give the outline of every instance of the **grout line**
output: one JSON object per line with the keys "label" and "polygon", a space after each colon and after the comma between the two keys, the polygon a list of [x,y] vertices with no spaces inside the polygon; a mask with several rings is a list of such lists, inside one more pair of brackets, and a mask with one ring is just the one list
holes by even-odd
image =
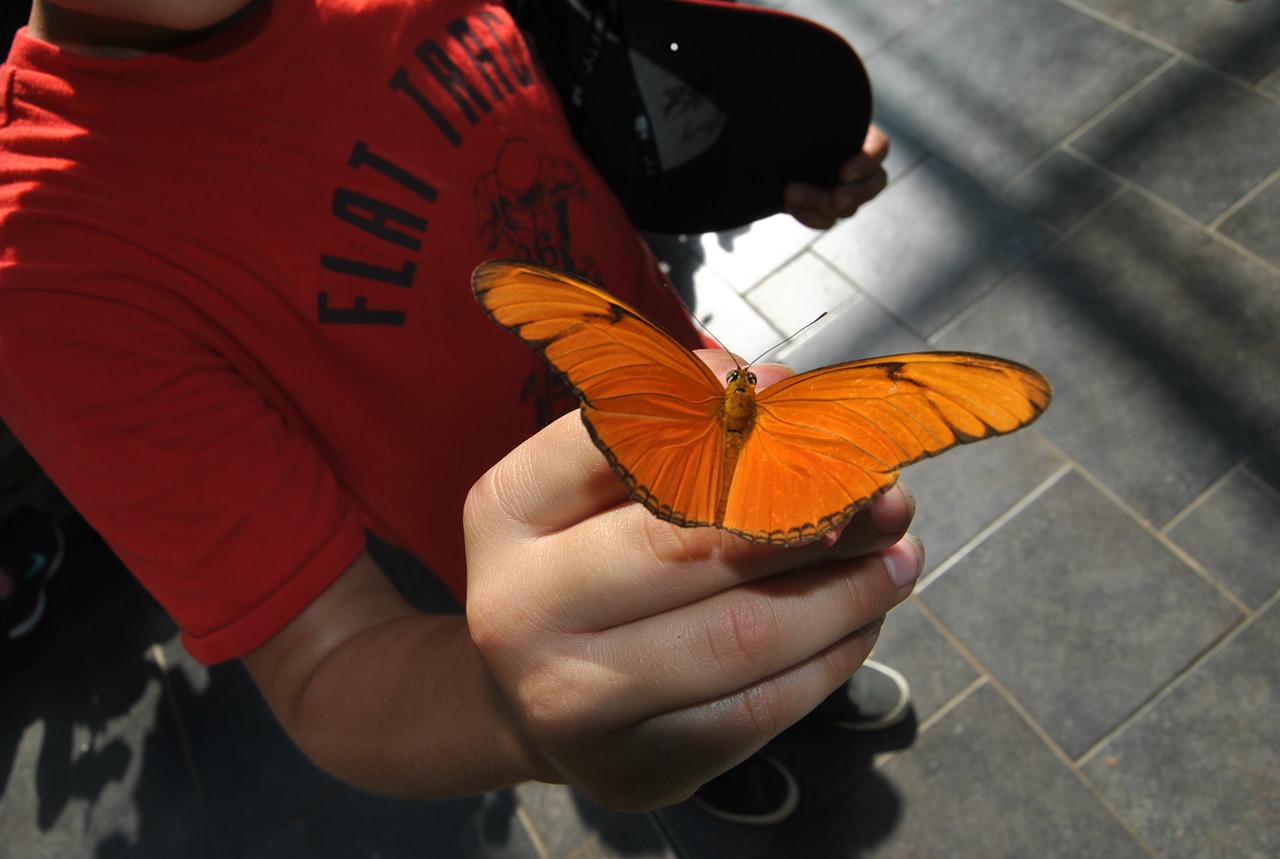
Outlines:
{"label": "grout line", "polygon": [[[1163,62],[1109,102],[1101,107],[1067,134],[1057,143],[995,189],[996,195],[1003,197],[1013,185],[1024,178],[1058,152],[1080,155],[1072,146],[1075,141],[1086,134],[1177,63],[1177,58],[1171,57]],[[1111,173],[1089,159],[1087,163],[1110,174]]]}
{"label": "grout line", "polygon": [[[1112,177],[1119,185],[1118,189],[1074,223],[1064,229],[1048,224],[1043,225],[1052,238],[1043,247],[1031,254],[1018,265],[973,298],[970,302],[937,328],[926,340],[930,345],[943,338],[997,295],[1007,286],[1041,261],[1071,241],[1078,233],[1110,207],[1128,191],[1136,188],[1127,180],[1080,155],[1074,150],[1070,150],[1069,154],[1079,157],[1089,165]],[[1007,200],[996,197],[990,190],[994,200],[1001,204],[1022,211]],[[1037,223],[1045,223],[1036,218]]]}
{"label": "grout line", "polygon": [[1069,147],[1068,153],[1120,184],[1120,190],[1061,236],[1064,241],[1073,234],[1126,191],[1134,192],[1151,204],[1162,210],[1252,263],[1280,276],[1280,265],[1264,257],[1219,231],[1217,227],[1223,219],[1232,215],[1274,181],[1280,180],[1280,169],[1260,183],[1209,225],[1197,220],[1189,214],[1153,192],[1100,164],[1081,151]]}
{"label": "grout line", "polygon": [[1101,752],[1109,743],[1162,702],[1193,675],[1254,624],[1270,609],[1280,602],[1280,591],[1276,592],[1253,613],[1251,617],[1244,618],[1224,631],[1217,640],[1208,645],[1197,657],[1189,662],[1171,679],[1139,706],[1125,719],[1120,722],[1081,755],[1078,764],[1082,768]]}
{"label": "grout line", "polygon": [[[517,800],[515,804],[515,817],[525,829],[532,842],[539,859],[550,859],[551,855],[530,815],[524,805]],[[575,852],[583,845],[579,844],[572,852]]]}
{"label": "grout line", "polygon": [[1280,168],[1278,168],[1240,198],[1206,226],[1211,232],[1217,233],[1224,222],[1250,203],[1273,183],[1280,180]]}
{"label": "grout line", "polygon": [[1161,527],[1156,529],[1159,534],[1166,535],[1184,521],[1188,516],[1205,503],[1210,496],[1242,470],[1244,462],[1240,462],[1225,472],[1221,477],[1214,481],[1192,500],[1180,511]]}
{"label": "grout line", "polygon": [[1261,95],[1268,97],[1274,100],[1280,101],[1280,93],[1271,92],[1270,86],[1274,83],[1280,82],[1280,65],[1273,71],[1262,77],[1255,86]]}
{"label": "grout line", "polygon": [[[973,314],[1046,256],[1061,246],[1066,235],[1051,229],[1044,229],[1050,239],[1044,246],[1032,252],[1024,259],[996,280],[986,286],[970,298],[969,303],[955,311],[952,316],[937,326],[932,332],[922,336],[931,348],[938,349],[937,343],[944,338],[964,320]],[[991,197],[995,201],[1005,205],[1004,201]]]}
{"label": "grout line", "polygon": [[858,55],[865,65],[869,65],[875,57],[879,56],[930,21],[939,16],[949,7],[954,4],[955,0],[939,0],[938,4],[917,18],[876,47],[875,51],[869,54],[864,54],[858,50]]}
{"label": "grout line", "polygon": [[1275,487],[1264,478],[1257,474],[1248,467],[1247,460],[1242,468],[1243,477],[1253,483],[1268,495],[1278,501],[1280,501],[1280,488]]}
{"label": "grout line", "polygon": [[1069,755],[1011,692],[993,674],[956,634],[950,630],[923,600],[917,600],[918,607],[955,650],[981,675],[950,701],[946,706],[920,726],[921,732],[934,724],[982,686],[989,684],[1030,730],[1043,744],[1049,753],[1073,775],[1090,796],[1100,803],[1121,826],[1152,859],[1159,859],[1159,855],[1141,832],[1123,815],[1085,774],[1080,763],[1071,759]]}
{"label": "grout line", "polygon": [[908,333],[917,338],[926,346],[930,345],[929,338],[919,331],[912,325],[900,317],[880,300],[878,296],[844,271],[831,259],[825,255],[818,248],[810,248],[810,252],[825,266],[839,274],[845,281],[853,286],[859,299],[868,301],[891,321],[899,326]]}
{"label": "grout line", "polygon": [[994,195],[1003,198],[1011,188],[1050,160],[1054,155],[1065,151],[1065,144],[1060,141],[1047,149],[1023,168],[993,189]]}
{"label": "grout line", "polygon": [[1271,273],[1276,277],[1280,277],[1280,262],[1270,260],[1222,233],[1217,231],[1207,231],[1210,237],[1246,260]]}
{"label": "grout line", "polygon": [[1114,113],[1157,79],[1178,64],[1180,58],[1170,57],[1122,93],[1067,135],[1061,142],[1062,147],[1071,147],[1073,152],[1079,152],[1074,147],[1074,143]]}
{"label": "grout line", "polygon": [[[1184,566],[1216,591],[1237,609],[1243,617],[1251,617],[1253,610],[1182,548],[1165,534],[1149,519],[1143,515],[1091,472],[1077,464],[1077,472],[1098,491]],[[1235,466],[1228,470],[1227,477],[1235,471]],[[1211,488],[1216,487],[1224,478],[1220,478]]]}
{"label": "grout line", "polygon": [[930,729],[957,708],[980,688],[990,683],[991,679],[988,673],[979,672],[977,676],[958,692],[954,695],[937,710],[917,726],[917,733],[923,733]]}
{"label": "grout line", "polygon": [[[1018,715],[1056,757],[1068,768],[1074,770],[1077,766],[1061,747],[1016,697],[994,675],[981,659],[968,647],[967,643],[954,632],[921,600],[922,611],[949,643],[981,675],[960,693],[966,697],[982,685],[990,685]],[[925,724],[931,724],[941,719],[942,711],[935,717],[930,717]],[[948,702],[947,713],[956,705]]]}
{"label": "grout line", "polygon": [[926,588],[970,553],[996,531],[1024,510],[1072,470],[1074,466],[1071,462],[1064,462],[1053,473],[1014,504],[943,561],[932,571],[923,577],[917,585],[915,593],[919,594]]}
{"label": "grout line", "polygon": [[1273,100],[1277,97],[1262,89],[1262,85],[1278,73],[1274,71],[1265,77],[1257,84],[1232,74],[1200,58],[1173,44],[1163,41],[1157,37],[1135,26],[1111,17],[1082,3],[1078,0],[1055,0],[1060,4],[1065,6],[1162,51],[1169,54],[1175,59],[1187,62],[1237,85],[1265,96],[1270,96]]}

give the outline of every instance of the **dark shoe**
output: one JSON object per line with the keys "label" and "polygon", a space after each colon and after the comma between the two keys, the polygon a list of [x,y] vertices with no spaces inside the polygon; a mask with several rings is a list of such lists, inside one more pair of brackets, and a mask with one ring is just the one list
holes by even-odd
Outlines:
{"label": "dark shoe", "polygon": [[853,731],[873,731],[891,727],[903,721],[909,713],[910,695],[908,683],[901,673],[887,666],[868,659],[854,675],[805,717],[805,721],[818,721],[827,725]]}
{"label": "dark shoe", "polygon": [[715,817],[735,823],[751,825],[770,825],[780,822],[790,816],[799,803],[799,789],[795,778],[787,768],[771,757],[758,753],[704,785],[694,794],[693,801]]}
{"label": "dark shoe", "polygon": [[52,519],[30,507],[24,506],[17,509],[0,524],[0,633],[11,639],[17,639],[31,632],[40,621],[46,606],[45,587],[62,562],[65,546],[62,531]]}

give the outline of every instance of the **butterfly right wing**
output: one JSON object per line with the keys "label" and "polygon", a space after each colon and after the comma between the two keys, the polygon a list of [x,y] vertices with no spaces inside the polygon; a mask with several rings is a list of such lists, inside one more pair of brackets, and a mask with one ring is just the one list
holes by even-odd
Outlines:
{"label": "butterfly right wing", "polygon": [[1014,431],[1034,421],[1048,407],[1053,391],[1043,375],[1021,364],[990,356],[956,352],[930,352],[871,358],[822,368],[778,382],[759,393],[756,422],[733,477],[723,527],[753,541],[787,544],[809,540],[838,526],[894,483],[900,468],[959,445]]}
{"label": "butterfly right wing", "polygon": [[661,328],[607,292],[565,272],[520,261],[494,260],[477,267],[472,286],[482,308],[497,322],[542,356],[582,401],[582,418],[591,436],[632,497],[661,518],[683,525],[713,524],[723,477],[723,446],[719,415],[724,389],[703,362]]}

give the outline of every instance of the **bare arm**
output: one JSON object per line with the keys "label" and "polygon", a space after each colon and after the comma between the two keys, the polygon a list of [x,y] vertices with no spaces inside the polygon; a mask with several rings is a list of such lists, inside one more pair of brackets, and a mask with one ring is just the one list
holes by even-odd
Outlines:
{"label": "bare arm", "polygon": [[30,32],[33,36],[76,52],[107,57],[128,57],[170,48],[201,38],[257,4],[259,0],[57,0],[34,0],[30,20]]}
{"label": "bare arm", "polygon": [[309,757],[341,779],[378,793],[432,798],[481,792],[531,779],[557,780],[557,773],[530,747],[471,640],[464,618],[458,615],[425,615],[408,605],[366,552],[315,602],[269,642],[242,658],[281,723]]}

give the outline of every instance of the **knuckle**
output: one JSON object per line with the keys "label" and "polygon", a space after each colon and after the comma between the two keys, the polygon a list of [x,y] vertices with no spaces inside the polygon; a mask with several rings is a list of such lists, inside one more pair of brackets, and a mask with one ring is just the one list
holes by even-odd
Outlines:
{"label": "knuckle", "polygon": [[511,503],[513,498],[519,497],[519,493],[507,491],[504,485],[510,481],[505,476],[506,470],[499,464],[488,471],[472,485],[467,494],[463,508],[463,521],[464,533],[469,541],[479,536],[501,531],[504,523],[520,521],[519,510]]}
{"label": "knuckle", "polygon": [[723,539],[721,532],[710,528],[684,528],[659,519],[638,505],[635,514],[641,516],[640,527],[635,531],[638,550],[652,562],[645,564],[647,586],[657,593],[675,599],[686,593],[692,580],[691,575],[702,569],[704,565],[718,562],[722,555]]}
{"label": "knuckle", "polygon": [[516,635],[517,627],[509,622],[507,612],[500,607],[487,588],[477,588],[469,592],[465,611],[468,631],[473,643],[481,654],[487,656],[494,656],[517,650],[520,645]]}
{"label": "knuckle", "polygon": [[779,618],[769,602],[747,594],[735,593],[725,600],[707,627],[708,649],[710,656],[729,679],[734,680],[757,673],[762,662],[767,663],[778,650],[782,642],[782,633]]}
{"label": "knuckle", "polygon": [[786,715],[788,708],[788,701],[780,684],[774,681],[766,681],[744,691],[741,699],[744,718],[755,735],[756,742],[763,744],[774,738],[786,728],[790,722]]}
{"label": "knuckle", "polygon": [[576,695],[572,685],[563,682],[558,675],[554,680],[549,678],[523,683],[513,693],[514,701],[521,714],[521,720],[530,734],[553,744],[559,739],[571,737],[575,730],[586,721],[590,706]]}

